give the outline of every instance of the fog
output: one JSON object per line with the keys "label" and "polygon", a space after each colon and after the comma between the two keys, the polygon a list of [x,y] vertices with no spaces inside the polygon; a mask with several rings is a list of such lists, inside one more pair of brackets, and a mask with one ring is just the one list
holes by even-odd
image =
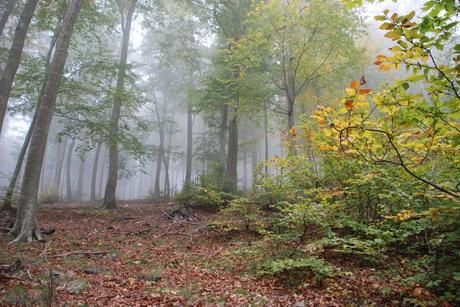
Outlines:
{"label": "fog", "polygon": [[[178,4],[166,2],[135,15],[128,55],[129,70],[126,84],[130,103],[124,103],[120,123],[125,137],[120,147],[117,200],[142,200],[171,197],[182,189],[186,178],[187,128],[187,110],[189,104],[204,97],[194,92],[203,89],[207,74],[211,73],[213,60],[221,44],[215,27],[205,13],[196,12]],[[40,177],[39,198],[45,201],[99,201],[103,199],[108,173],[108,147],[104,137],[111,108],[90,110],[89,106],[110,104],[116,81],[113,71],[101,71],[115,61],[120,51],[120,29],[116,21],[113,27],[98,26],[93,29],[107,32],[97,39],[80,31],[73,40],[64,76],[64,89],[58,97],[58,107],[51,124],[43,167]],[[6,191],[20,151],[31,122],[40,84],[34,75],[35,71],[23,67],[46,55],[51,36],[50,30],[43,31],[36,27],[26,42],[24,59],[20,71],[29,76],[16,81],[14,96],[10,98],[9,107],[0,138],[0,186],[2,193]],[[284,119],[269,107],[268,122],[264,122],[264,112],[240,117],[238,147],[237,182],[239,189],[248,190],[252,187],[256,166],[265,159],[286,155],[283,142]],[[383,40],[384,32],[378,29],[379,24],[371,17],[386,8],[394,9],[402,13],[420,9],[420,3],[409,0],[396,3],[391,1],[375,4],[368,4],[359,9],[361,35],[354,42],[364,48],[362,63],[339,82],[338,91],[344,88],[347,82],[364,74],[373,89],[403,73],[396,71],[381,75],[373,64],[376,54],[385,53],[389,43]],[[202,175],[208,173],[219,152],[216,111],[202,112],[203,104],[195,103],[192,114],[193,128],[192,181],[199,180]],[[7,24],[5,34],[0,40],[0,47],[9,48],[18,16],[13,14]],[[296,115],[298,119],[302,113],[308,113],[318,105],[327,105],[329,101],[320,99],[313,104],[302,106]],[[92,60],[97,56],[101,56],[106,65],[99,72],[98,63]],[[165,159],[158,164],[158,151],[164,151]],[[160,194],[155,193],[155,181],[159,182]],[[95,200],[90,194],[94,183]],[[53,184],[58,190],[51,192]],[[85,65],[95,66],[87,70]]]}

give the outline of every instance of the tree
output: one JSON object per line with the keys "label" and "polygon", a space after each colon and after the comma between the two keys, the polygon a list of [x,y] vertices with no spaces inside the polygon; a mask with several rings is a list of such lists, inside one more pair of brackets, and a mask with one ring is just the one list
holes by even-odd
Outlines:
{"label": "tree", "polygon": [[[383,71],[405,67],[410,76],[397,81],[392,85],[374,93],[364,86],[367,82],[364,77],[357,81],[353,81],[346,90],[346,96],[341,100],[342,109],[323,108],[314,116],[322,126],[324,134],[328,139],[325,148],[336,149],[343,153],[369,163],[394,165],[398,167],[413,178],[453,198],[458,198],[458,178],[452,177],[451,170],[458,170],[459,160],[459,146],[458,137],[460,130],[458,119],[460,100],[460,87],[455,81],[459,74],[460,60],[460,44],[453,44],[453,60],[444,60],[442,51],[446,45],[451,44],[450,38],[458,27],[455,17],[460,11],[451,1],[441,1],[438,3],[428,2],[423,9],[430,12],[418,22],[415,21],[415,11],[405,15],[392,14],[387,10],[375,18],[383,22],[380,28],[386,31],[385,37],[396,43],[390,50],[392,55],[379,54],[374,63]],[[419,87],[420,82],[426,86]]]}
{"label": "tree", "polygon": [[28,0],[25,5],[20,18],[13,38],[12,45],[10,49],[7,63],[0,80],[0,134],[2,130],[3,121],[6,114],[8,102],[10,95],[14,78],[18,69],[20,62],[24,45],[29,27],[39,0]]}
{"label": "tree", "polygon": [[293,1],[271,1],[261,2],[255,11],[251,13],[251,31],[258,35],[254,37],[264,42],[266,54],[264,57],[268,58],[267,69],[272,83],[284,97],[275,101],[277,111],[287,116],[287,133],[295,126],[296,114],[296,108],[299,99],[306,90],[315,83],[316,88],[321,80],[327,80],[329,89],[333,89],[335,84],[326,79],[332,74],[336,80],[344,79],[344,75],[349,75],[360,62],[361,49],[355,47],[354,40],[359,25],[357,16],[345,8],[338,0],[317,0],[309,1],[295,0]]}
{"label": "tree", "polygon": [[0,37],[2,37],[4,29],[10,15],[13,10],[15,5],[16,5],[17,0],[8,0],[1,6],[0,25]]}
{"label": "tree", "polygon": [[48,133],[56,103],[59,88],[61,83],[70,43],[75,23],[83,4],[83,0],[72,0],[66,12],[56,43],[55,52],[50,67],[43,96],[37,106],[37,116],[30,143],[29,152],[24,170],[24,176],[18,203],[18,210],[15,225],[11,231],[16,237],[11,243],[31,241],[35,238],[41,239],[36,215],[38,190],[39,185],[40,171],[42,167]]}
{"label": "tree", "polygon": [[126,21],[124,16],[126,3],[122,1],[118,3],[121,15],[122,43],[117,81],[111,118],[110,129],[109,152],[109,173],[105,193],[103,207],[107,209],[116,209],[116,191],[118,176],[118,136],[120,115],[124,92],[124,86],[126,74],[126,70],[131,28],[132,21],[136,6],[137,0],[129,0],[127,6]]}

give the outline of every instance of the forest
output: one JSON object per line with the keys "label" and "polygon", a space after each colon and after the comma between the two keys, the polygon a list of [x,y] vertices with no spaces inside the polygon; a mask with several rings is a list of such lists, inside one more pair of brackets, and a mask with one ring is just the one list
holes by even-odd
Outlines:
{"label": "forest", "polygon": [[0,0],[0,306],[460,306],[460,0]]}

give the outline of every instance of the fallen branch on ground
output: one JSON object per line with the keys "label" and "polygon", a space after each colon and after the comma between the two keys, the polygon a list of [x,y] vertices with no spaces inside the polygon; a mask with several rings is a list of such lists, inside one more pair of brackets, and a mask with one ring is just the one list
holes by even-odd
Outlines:
{"label": "fallen branch on ground", "polygon": [[109,253],[109,251],[101,251],[97,252],[89,251],[74,251],[65,253],[61,254],[55,255],[50,256],[53,258],[66,257],[70,255],[104,255]]}
{"label": "fallen branch on ground", "polygon": [[23,280],[23,278],[18,277],[4,274],[0,274],[0,278],[12,279],[19,280]]}
{"label": "fallen branch on ground", "polygon": [[193,222],[189,221],[176,218],[172,216],[163,210],[162,209],[158,209],[169,218],[181,223],[186,223],[194,225],[202,225],[201,223]]}

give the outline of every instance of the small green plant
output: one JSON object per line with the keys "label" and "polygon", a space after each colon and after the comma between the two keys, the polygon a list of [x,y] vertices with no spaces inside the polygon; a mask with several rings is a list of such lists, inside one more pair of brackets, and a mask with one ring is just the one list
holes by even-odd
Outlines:
{"label": "small green plant", "polygon": [[305,256],[305,257],[270,260],[261,266],[260,273],[264,275],[276,276],[280,277],[292,285],[297,285],[306,277],[310,277],[316,282],[321,282],[325,279],[333,276],[335,271],[334,267],[326,261],[320,258],[313,256]]}
{"label": "small green plant", "polygon": [[0,300],[0,303],[5,306],[32,306],[27,288],[21,285],[17,285],[10,289],[4,294],[3,299]]}
{"label": "small green plant", "polygon": [[219,220],[214,223],[220,228],[227,231],[237,230],[249,232],[250,231],[257,231],[257,228],[263,226],[261,211],[259,204],[255,202],[248,198],[237,198],[229,203],[229,205],[222,209]]}

